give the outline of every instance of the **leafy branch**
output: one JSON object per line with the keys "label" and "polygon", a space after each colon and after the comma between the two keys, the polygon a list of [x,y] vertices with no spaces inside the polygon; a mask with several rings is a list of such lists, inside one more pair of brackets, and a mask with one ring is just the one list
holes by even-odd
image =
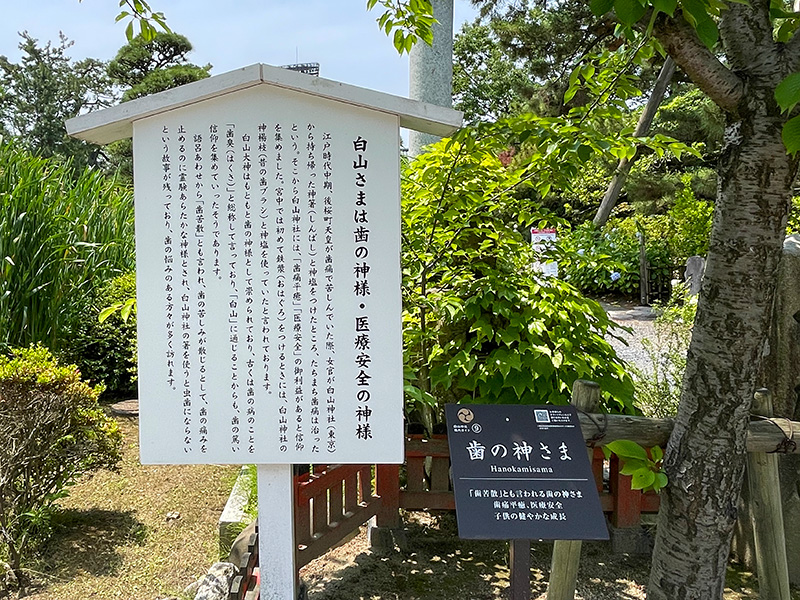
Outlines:
{"label": "leafy branch", "polygon": [[663,455],[663,450],[656,445],[648,451],[639,444],[629,440],[618,440],[603,446],[607,459],[611,453],[617,455],[622,462],[621,474],[631,476],[631,488],[645,491],[654,491],[658,493],[667,485],[668,481],[667,475],[661,470]]}
{"label": "leafy branch", "polygon": [[420,40],[430,45],[433,40],[433,26],[436,21],[433,15],[433,9],[431,0],[367,0],[367,9],[371,10],[379,3],[384,7],[385,11],[377,20],[379,26],[387,35],[392,35],[394,47],[401,54],[410,52],[411,48]]}
{"label": "leafy branch", "polygon": [[138,22],[139,29],[139,33],[145,41],[149,41],[153,39],[159,29],[169,33],[172,31],[167,24],[165,15],[161,12],[153,11],[146,0],[119,0],[119,6],[121,10],[114,21],[118,22],[128,18],[130,19],[125,30],[127,40],[130,41],[136,36],[135,26]]}

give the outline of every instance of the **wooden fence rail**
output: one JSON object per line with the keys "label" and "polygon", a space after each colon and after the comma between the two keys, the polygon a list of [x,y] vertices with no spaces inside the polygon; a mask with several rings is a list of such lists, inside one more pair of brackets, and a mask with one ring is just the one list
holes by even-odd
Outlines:
{"label": "wooden fence rail", "polygon": [[[377,489],[382,503],[377,513],[377,526],[395,528],[400,526],[399,510],[454,510],[455,504],[449,476],[449,451],[447,437],[443,435],[430,438],[420,435],[409,435],[406,439],[406,487],[400,486],[400,465],[376,465]],[[607,461],[601,448],[593,448],[592,468],[603,511],[608,514],[612,525],[622,528],[637,526],[643,513],[654,513],[658,511],[659,497],[653,493],[642,494],[640,490],[632,490],[630,486],[631,477],[621,474],[619,461],[613,454]]]}
{"label": "wooden fence rail", "polygon": [[[665,447],[674,426],[674,420],[670,418],[663,419],[605,414],[579,414],[582,431],[587,444],[601,446],[616,440],[625,439],[633,441],[645,447],[661,446]],[[800,453],[800,423],[780,418],[765,418],[750,422],[746,441],[748,452]]]}
{"label": "wooden fence rail", "polygon": [[[453,510],[455,506],[449,478],[449,450],[446,436],[407,435],[406,440],[405,485],[401,487],[401,465],[315,465],[311,473],[296,477],[295,515],[298,550],[298,565],[302,566],[346,537],[355,528],[376,515],[378,526],[395,528],[400,526],[399,510]],[[595,447],[592,465],[603,510],[615,527],[626,528],[638,525],[642,513],[657,513],[660,498],[654,493],[645,494],[630,488],[630,477],[619,474],[619,464],[615,455],[605,462],[600,446],[619,439],[632,440],[646,447],[665,446],[674,424],[673,420],[617,415],[581,413],[579,417],[586,444]],[[754,421],[749,426],[747,446],[749,452],[798,452],[800,448],[800,423],[775,418]]]}
{"label": "wooden fence rail", "polygon": [[311,472],[295,477],[295,520],[296,562],[298,569],[325,552],[375,515],[382,505],[373,484],[373,465],[313,465]]}

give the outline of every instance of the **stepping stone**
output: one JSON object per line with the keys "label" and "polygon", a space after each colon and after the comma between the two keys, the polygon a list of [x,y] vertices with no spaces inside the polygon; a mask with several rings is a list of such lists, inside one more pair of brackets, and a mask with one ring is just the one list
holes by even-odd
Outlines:
{"label": "stepping stone", "polygon": [[110,407],[112,414],[117,416],[136,417],[139,415],[139,403],[138,399],[129,399],[112,404]]}

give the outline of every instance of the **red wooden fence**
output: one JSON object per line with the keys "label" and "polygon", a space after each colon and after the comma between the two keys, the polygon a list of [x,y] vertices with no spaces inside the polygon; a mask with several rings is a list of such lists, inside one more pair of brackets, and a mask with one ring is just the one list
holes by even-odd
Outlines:
{"label": "red wooden fence", "polygon": [[374,467],[370,465],[313,465],[310,472],[295,477],[295,520],[296,560],[298,568],[326,552],[375,515],[382,505],[382,499],[377,496],[373,480]]}
{"label": "red wooden fence", "polygon": [[[338,544],[375,515],[378,526],[395,528],[400,526],[399,510],[454,510],[455,506],[450,477],[449,449],[446,436],[425,437],[420,435],[410,435],[406,437],[405,465],[313,465],[309,472],[295,477],[295,515],[296,561],[298,569]],[[620,473],[619,461],[614,454],[607,461],[601,449],[595,447],[592,468],[602,508],[613,526],[623,528],[638,526],[642,513],[658,512],[659,495],[630,489],[631,477]],[[258,600],[257,577],[252,568],[257,564],[257,540],[251,539],[240,573],[235,580],[229,600]],[[405,476],[405,485],[401,485],[401,475]]]}
{"label": "red wooden fence", "polygon": [[[338,543],[371,517],[376,516],[378,526],[395,528],[400,526],[399,510],[451,510],[455,508],[450,479],[449,449],[446,436],[425,437],[420,435],[408,435],[406,441],[406,463],[402,465],[314,465],[312,472],[296,478],[295,532],[298,546],[297,557],[298,567],[304,565]],[[642,513],[656,513],[659,505],[659,495],[630,489],[631,476],[621,475],[617,456],[605,460],[602,450],[595,448],[592,467],[603,511],[608,514],[611,524],[619,528],[638,526]],[[405,485],[401,485],[401,475],[405,476]]]}
{"label": "red wooden fence", "polygon": [[238,570],[232,581],[227,600],[258,600],[260,595],[259,584],[258,537],[257,527],[256,532],[250,535],[247,546],[247,552],[242,555]]}

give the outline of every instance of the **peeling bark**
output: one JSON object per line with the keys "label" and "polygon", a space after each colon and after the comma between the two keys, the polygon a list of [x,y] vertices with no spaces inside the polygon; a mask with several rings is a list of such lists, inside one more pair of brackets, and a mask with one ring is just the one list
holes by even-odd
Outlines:
{"label": "peeling bark", "polygon": [[720,62],[705,56],[706,72],[698,58],[685,57],[688,33],[682,24],[662,23],[658,32],[679,65],[690,64],[694,72],[689,74],[729,114],[725,148],[718,167],[719,183],[709,252],[687,364],[680,407],[663,465],[670,483],[662,498],[648,594],[650,600],[710,600],[722,598],[729,550],[743,477],[746,433],[753,394],[758,385],[759,368],[767,348],[769,323],[793,179],[797,172],[797,160],[788,157],[780,136],[784,119],[772,98],[776,84],[796,66],[765,31],[769,10],[765,0],[756,0],[727,10],[720,28],[728,60],[736,72],[720,70]]}

